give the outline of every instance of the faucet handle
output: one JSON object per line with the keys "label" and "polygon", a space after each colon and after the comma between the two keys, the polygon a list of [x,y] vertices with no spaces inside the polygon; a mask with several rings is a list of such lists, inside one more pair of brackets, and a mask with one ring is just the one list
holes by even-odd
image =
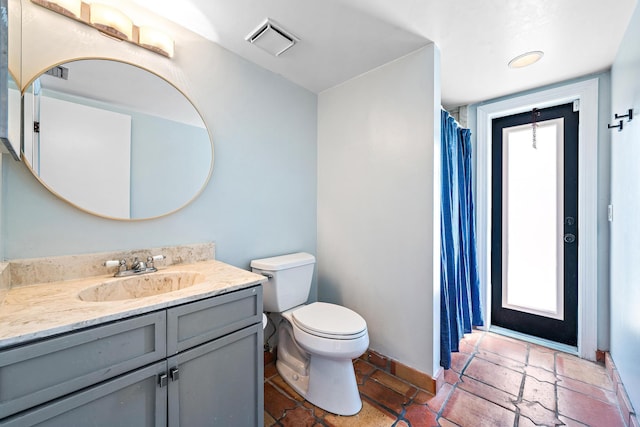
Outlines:
{"label": "faucet handle", "polygon": [[120,259],[122,260],[107,260],[102,264],[106,267],[118,267],[119,271],[123,271],[127,269],[126,264],[126,260],[124,259]]}
{"label": "faucet handle", "polygon": [[147,267],[150,268],[155,268],[154,265],[154,261],[158,261],[163,260],[166,258],[164,255],[157,255],[153,256],[148,256],[147,259]]}

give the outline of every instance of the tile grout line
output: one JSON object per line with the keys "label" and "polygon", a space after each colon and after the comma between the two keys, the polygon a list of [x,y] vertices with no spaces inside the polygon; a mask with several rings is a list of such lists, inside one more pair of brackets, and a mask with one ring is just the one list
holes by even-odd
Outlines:
{"label": "tile grout line", "polygon": [[[460,372],[459,380],[453,387],[448,398],[443,405],[441,410],[438,414],[438,419],[440,418],[440,414],[443,410],[456,389],[458,389],[458,384],[462,382],[462,378],[466,370],[473,360],[479,353],[479,347],[487,332],[483,331],[481,338],[477,340],[476,344],[475,344],[473,353]],[[517,421],[519,417],[519,409],[515,403],[517,402],[513,402],[516,409],[515,411],[493,402],[484,397],[463,389],[461,390],[487,402],[501,407],[506,410],[514,413],[514,427],[518,426]],[[501,390],[500,389],[479,379],[469,377],[480,383],[497,390]],[[523,374],[523,379],[521,382],[519,393],[521,397],[524,384],[525,371]],[[511,360],[515,360],[497,353],[486,350],[488,352]],[[500,367],[500,364],[480,358],[479,359]],[[506,367],[505,368],[518,372],[516,370]],[[527,362],[528,360],[528,350],[527,352]]]}
{"label": "tile grout line", "polygon": [[450,390],[449,394],[443,403],[440,409],[436,414],[436,420],[440,425],[439,421],[447,405],[452,397],[454,393],[458,388],[458,384],[462,381],[462,377],[467,368],[478,353],[478,348],[480,343],[485,336],[487,331],[483,331],[480,338],[476,342],[473,348],[473,352],[463,367],[460,372],[459,379],[456,383],[452,385],[452,389]]}
{"label": "tile grout line", "polygon": [[[580,421],[574,419],[568,416],[569,415],[560,414],[559,407],[559,402],[558,387],[563,387],[558,384],[559,377],[564,377],[558,373],[557,365],[558,361],[558,356],[561,352],[557,351],[553,351],[553,364],[554,374],[556,378],[554,389],[555,394],[556,414],[557,419],[561,421],[559,417],[562,416],[567,419],[575,422],[580,424]],[[587,396],[589,395],[575,390],[571,390],[575,392]],[[589,384],[583,382],[579,380],[573,380],[579,382],[586,384]]]}
{"label": "tile grout line", "polygon": [[[320,423],[322,427],[326,427],[324,416],[320,417],[316,415],[314,410],[305,406],[304,403],[307,400],[300,401],[294,397],[290,395],[287,391],[283,389],[277,384],[273,382],[269,379],[267,382],[282,395],[291,400],[296,404],[295,408],[283,410],[283,415],[279,418],[274,418],[278,426],[280,426],[283,419],[285,419],[289,412],[301,408],[310,412],[316,423]],[[277,377],[275,375],[270,378]],[[272,417],[274,415],[269,413]]]}
{"label": "tile grout line", "polygon": [[558,382],[559,376],[557,368],[557,358],[558,352],[554,350],[553,357],[553,372],[556,379],[554,386],[555,401],[555,405],[556,407],[555,409],[556,417],[559,421],[560,419],[559,404],[558,385],[559,387]]}
{"label": "tile grout line", "polygon": [[[483,360],[496,366],[501,366],[512,371],[523,374],[519,390],[518,395],[515,401],[511,401],[515,407],[515,411],[504,406],[489,400],[472,392],[468,392],[462,388],[462,390],[490,403],[494,404],[514,413],[514,427],[519,427],[520,409],[516,404],[522,402],[525,380],[527,375],[526,368],[529,364],[530,345],[526,342],[526,352],[525,361],[523,365],[523,371],[519,371],[492,361],[484,359],[480,357],[479,360]],[[460,380],[473,358],[474,359],[479,353],[478,349],[482,340],[486,335],[486,330],[477,342],[472,356],[465,365],[460,374]],[[502,390],[481,380],[470,377],[476,381],[494,389]],[[512,360],[517,362],[517,360],[501,354],[486,350],[489,353],[494,354],[507,359]],[[523,416],[525,418],[533,422],[529,417]],[[454,389],[458,388],[458,383],[456,383]]]}
{"label": "tile grout line", "polygon": [[[376,406],[384,410],[389,413],[397,419],[392,426],[397,424],[400,421],[405,421],[404,416],[406,413],[406,408],[404,404],[402,405],[402,409],[398,415],[397,413],[390,408],[382,404],[382,403],[363,393],[359,391],[360,396],[361,394],[361,398],[365,398]],[[362,380],[363,385],[368,380],[373,381],[378,384],[382,387],[400,394],[398,391],[391,388],[372,377],[375,372],[379,371],[388,374],[386,371],[376,366],[369,364],[375,368],[371,373],[362,376]],[[407,405],[413,401],[419,390],[419,388],[412,384],[407,382],[407,383],[412,385],[417,390],[413,397],[408,399]]]}
{"label": "tile grout line", "polygon": [[515,410],[514,427],[519,427],[519,423],[521,415],[520,406],[519,408],[518,404],[522,403],[524,391],[525,384],[527,375],[527,371],[526,369],[529,365],[530,346],[527,342],[526,347],[526,352],[523,370],[523,373],[519,390],[517,400],[514,402]]}

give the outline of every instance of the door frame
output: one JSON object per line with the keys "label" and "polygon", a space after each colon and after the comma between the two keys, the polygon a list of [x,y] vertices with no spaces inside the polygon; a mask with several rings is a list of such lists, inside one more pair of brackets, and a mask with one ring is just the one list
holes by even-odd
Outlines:
{"label": "door frame", "polygon": [[519,96],[478,106],[477,110],[476,185],[476,213],[479,275],[481,279],[481,294],[483,298],[486,330],[491,327],[491,191],[491,121],[495,118],[529,111],[534,108],[543,108],[574,101],[579,101],[580,121],[578,133],[579,153],[578,166],[579,170],[578,185],[578,234],[580,238],[578,252],[578,346],[567,349],[585,359],[595,360],[597,347],[597,291],[598,266],[597,261],[597,218],[598,114],[598,79],[590,79],[584,81]]}

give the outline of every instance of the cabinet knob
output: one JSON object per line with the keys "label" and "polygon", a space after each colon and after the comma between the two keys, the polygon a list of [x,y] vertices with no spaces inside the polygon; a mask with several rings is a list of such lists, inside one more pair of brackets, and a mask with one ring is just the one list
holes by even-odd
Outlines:
{"label": "cabinet knob", "polygon": [[164,387],[167,385],[168,381],[168,375],[165,373],[163,373],[158,376],[158,383],[160,387]]}
{"label": "cabinet knob", "polygon": [[175,368],[170,369],[170,374],[172,381],[177,381],[179,378],[179,371],[177,367]]}

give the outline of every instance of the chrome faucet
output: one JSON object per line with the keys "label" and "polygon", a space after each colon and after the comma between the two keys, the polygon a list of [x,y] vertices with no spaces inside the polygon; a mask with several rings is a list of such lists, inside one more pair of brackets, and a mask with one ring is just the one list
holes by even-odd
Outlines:
{"label": "chrome faucet", "polygon": [[132,263],[131,268],[135,273],[146,272],[147,268],[146,264],[142,261],[139,261],[137,257],[135,257]]}
{"label": "chrome faucet", "polygon": [[118,270],[114,275],[114,277],[122,277],[156,272],[157,270],[154,265],[154,261],[164,260],[166,257],[163,255],[158,255],[154,256],[148,256],[146,263],[139,260],[137,256],[133,260],[130,267],[127,267],[127,262],[125,259],[117,260],[109,260],[104,262],[103,265],[107,267],[111,267],[118,266]]}

